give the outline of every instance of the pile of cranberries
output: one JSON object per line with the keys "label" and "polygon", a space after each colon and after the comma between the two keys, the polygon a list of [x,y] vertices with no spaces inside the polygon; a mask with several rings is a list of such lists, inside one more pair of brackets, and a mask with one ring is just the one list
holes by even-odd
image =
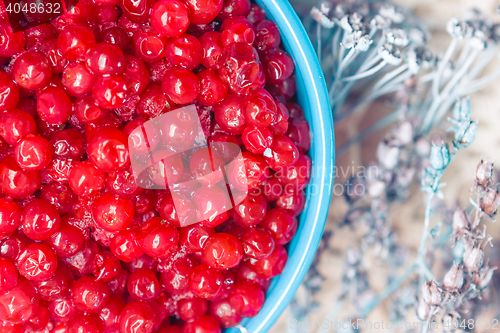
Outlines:
{"label": "pile of cranberries", "polygon": [[[45,13],[19,13],[11,23],[0,20],[0,123],[0,332],[107,333],[213,333],[238,324],[243,318],[255,316],[263,305],[270,280],[281,273],[288,258],[285,246],[297,231],[297,217],[305,206],[304,190],[310,178],[311,160],[305,154],[310,146],[309,127],[299,106],[293,100],[296,91],[293,59],[280,48],[281,40],[276,24],[266,19],[262,9],[246,0],[82,0],[72,9],[59,17]],[[179,190],[208,218],[185,227],[178,218],[189,208],[173,203],[171,190],[145,188],[137,182],[131,167],[128,135],[162,114],[194,104],[210,146],[208,154],[184,155],[166,173],[178,183],[197,178],[196,186],[179,186]],[[220,164],[230,161],[234,152],[215,143],[231,143],[240,147],[244,168],[228,169],[226,175],[248,189],[248,195],[231,209],[222,209],[221,179],[209,174]],[[176,151],[192,137],[181,116],[179,122],[159,132],[156,140]],[[40,0],[55,3],[60,0]]]}

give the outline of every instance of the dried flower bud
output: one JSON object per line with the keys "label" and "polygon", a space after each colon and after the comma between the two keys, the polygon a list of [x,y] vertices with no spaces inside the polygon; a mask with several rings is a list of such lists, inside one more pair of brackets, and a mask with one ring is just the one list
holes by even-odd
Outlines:
{"label": "dried flower bud", "polygon": [[477,167],[476,172],[476,183],[477,185],[488,186],[491,184],[493,172],[493,164],[489,160],[485,162],[485,161],[481,160],[481,161]]}
{"label": "dried flower bud", "polygon": [[453,230],[455,234],[458,234],[464,231],[466,231],[470,230],[471,224],[464,210],[457,209],[454,213],[453,216]]}
{"label": "dried flower bud", "polygon": [[490,216],[494,216],[498,207],[500,204],[500,195],[498,195],[498,191],[495,189],[489,189],[487,193],[480,199],[480,207],[482,211]]}
{"label": "dried flower bud", "polygon": [[385,141],[381,141],[378,146],[376,154],[379,161],[382,166],[389,170],[394,169],[398,163],[399,160],[400,148],[389,143]]}
{"label": "dried flower bud", "polygon": [[428,317],[430,312],[430,306],[424,301],[423,297],[419,297],[418,301],[417,314],[418,318],[423,321],[427,320]]}
{"label": "dried flower bud", "polygon": [[385,4],[380,8],[379,13],[381,16],[391,20],[392,21],[396,23],[402,23],[405,18],[404,14],[397,8],[394,5],[390,4]]}
{"label": "dried flower bud", "polygon": [[450,161],[450,158],[448,146],[446,144],[438,145],[437,145],[433,143],[430,154],[430,160],[431,164],[434,169],[439,170],[445,169],[448,165]]}
{"label": "dried flower bud", "polygon": [[468,272],[469,272],[473,273],[478,271],[482,265],[484,256],[484,252],[481,248],[472,246],[472,247],[467,248],[464,253],[463,259],[463,263]]}
{"label": "dried flower bud", "polygon": [[422,295],[423,299],[428,305],[433,306],[438,306],[441,304],[442,298],[442,293],[438,285],[435,281],[431,281],[426,283],[425,283],[422,288]]}
{"label": "dried flower bud", "polygon": [[497,268],[498,267],[491,267],[493,268],[487,267],[483,267],[478,271],[474,277],[474,281],[473,281],[477,286],[481,290],[486,288],[490,282],[493,276],[494,272]]}
{"label": "dried flower bud", "polygon": [[443,282],[442,284],[444,289],[454,292],[457,291],[462,288],[464,281],[464,273],[462,265],[457,265],[459,264],[455,263],[454,264],[444,277]]}
{"label": "dried flower bud", "polygon": [[473,121],[468,122],[464,122],[457,126],[455,133],[455,142],[454,142],[456,146],[465,147],[469,146],[475,139],[477,133],[478,127],[478,123]]}
{"label": "dried flower bud", "polygon": [[469,33],[470,29],[469,25],[465,22],[456,18],[452,18],[447,24],[446,29],[447,31],[452,37],[457,38],[462,38],[466,36]]}
{"label": "dried flower bud", "polygon": [[398,48],[393,44],[387,43],[379,47],[378,51],[382,59],[386,61],[387,63],[391,65],[396,66],[400,64],[402,60],[401,56],[401,52],[399,48]]}
{"label": "dried flower bud", "polygon": [[452,118],[458,122],[466,122],[470,121],[471,117],[471,107],[470,98],[468,97],[463,97],[465,98],[461,98],[457,103],[455,103],[452,113]]}
{"label": "dried flower bud", "polygon": [[407,35],[405,31],[401,29],[391,29],[386,32],[385,37],[388,42],[395,45],[400,46],[407,46],[409,42]]}
{"label": "dried flower bud", "polygon": [[413,139],[414,133],[412,124],[408,121],[404,121],[392,131],[395,139],[397,140],[400,145],[404,145],[408,144],[413,141]]}

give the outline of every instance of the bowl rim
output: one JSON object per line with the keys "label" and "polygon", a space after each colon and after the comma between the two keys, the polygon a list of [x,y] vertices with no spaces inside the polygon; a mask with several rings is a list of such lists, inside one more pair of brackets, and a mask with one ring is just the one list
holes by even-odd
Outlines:
{"label": "bowl rim", "polygon": [[[256,0],[257,4],[265,10],[268,19],[274,21],[279,28],[286,51],[291,54],[295,62],[296,72],[302,74],[300,79],[304,82],[301,102],[306,117],[313,130],[311,149],[308,154],[313,161],[313,172],[310,183],[306,191],[307,205],[300,217],[300,221],[296,236],[290,242],[288,251],[289,257],[283,273],[274,279],[268,291],[264,305],[258,314],[254,317],[244,319],[239,326],[227,329],[225,333],[238,333],[243,330],[237,327],[244,327],[248,332],[261,333],[268,331],[276,321],[289,303],[305,276],[312,262],[322,236],[330,204],[332,194],[334,159],[334,131],[330,104],[324,76],[315,51],[304,27],[288,0]],[[311,188],[319,190],[312,195]]]}

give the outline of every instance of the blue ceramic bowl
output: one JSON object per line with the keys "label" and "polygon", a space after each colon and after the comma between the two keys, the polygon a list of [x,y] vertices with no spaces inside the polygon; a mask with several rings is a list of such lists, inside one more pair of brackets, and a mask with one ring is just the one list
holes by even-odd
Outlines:
{"label": "blue ceramic bowl", "polygon": [[[257,4],[261,6],[266,12],[268,19],[274,21],[279,28],[285,49],[295,61],[295,69],[298,104],[303,108],[305,116],[311,127],[312,146],[309,152],[313,165],[313,172],[311,181],[306,191],[306,206],[300,217],[299,227],[295,236],[290,243],[288,249],[288,261],[282,274],[274,279],[267,293],[265,304],[257,316],[242,321],[241,325],[245,327],[249,333],[260,333],[267,332],[281,314],[291,300],[309,268],[315,254],[324,229],[332,193],[334,156],[333,124],[327,90],[322,71],[310,40],[300,20],[290,4],[287,0],[256,0]],[[226,333],[241,333],[239,328],[226,329]]]}

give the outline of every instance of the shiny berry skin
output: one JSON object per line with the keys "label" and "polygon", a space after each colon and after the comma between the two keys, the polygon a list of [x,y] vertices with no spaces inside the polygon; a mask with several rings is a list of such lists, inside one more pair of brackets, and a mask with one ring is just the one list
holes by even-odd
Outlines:
{"label": "shiny berry skin", "polygon": [[146,119],[154,118],[168,111],[174,104],[168,97],[164,95],[162,91],[161,86],[154,84],[149,84],[146,88],[140,95],[140,100],[137,106],[137,114]]}
{"label": "shiny berry skin", "polygon": [[193,268],[193,264],[191,260],[187,257],[181,257],[173,261],[169,269],[161,272],[161,278],[160,282],[163,288],[167,291],[172,294],[179,294],[183,293],[188,289],[189,285],[189,279],[190,273]]}
{"label": "shiny berry skin", "polygon": [[61,298],[55,300],[50,303],[49,308],[49,312],[52,318],[56,321],[62,323],[67,323],[72,320],[75,316],[77,312],[76,308],[75,308],[73,303],[70,298]]}
{"label": "shiny berry skin", "polygon": [[235,267],[239,264],[243,257],[244,252],[240,240],[231,234],[223,233],[216,233],[207,240],[204,246],[202,259],[204,263],[215,269],[223,270]]}
{"label": "shiny berry skin", "polygon": [[0,240],[14,233],[19,226],[21,222],[21,217],[22,211],[20,207],[16,203],[11,200],[4,198],[0,198]]}
{"label": "shiny berry skin", "polygon": [[0,187],[3,194],[11,197],[14,199],[22,199],[34,193],[39,188],[41,180],[40,171],[25,171],[18,165],[13,156],[8,156],[0,161]]}
{"label": "shiny berry skin", "polygon": [[181,319],[187,322],[191,322],[201,317],[207,312],[208,308],[208,304],[205,299],[197,298],[191,299],[183,299],[178,302],[178,311],[180,319]]}
{"label": "shiny berry skin", "polygon": [[264,220],[267,210],[267,203],[265,199],[262,195],[257,195],[250,192],[241,202],[237,204],[231,212],[231,215],[237,223],[241,226],[245,228],[249,228],[255,226]]}
{"label": "shiny berry skin", "polygon": [[110,250],[116,257],[125,262],[129,262],[140,257],[144,253],[138,242],[137,237],[137,231],[133,229],[129,229],[119,232],[112,240],[110,246]]}
{"label": "shiny berry skin", "polygon": [[168,196],[163,199],[159,204],[158,209],[160,216],[166,220],[170,224],[177,227],[186,226],[196,222],[197,214],[196,208],[191,199],[181,194],[176,194],[175,205],[172,196]]}
{"label": "shiny berry skin", "polygon": [[187,7],[189,11],[189,18],[191,23],[199,25],[207,24],[213,21],[218,14],[222,8],[223,0],[185,0],[184,2]]}
{"label": "shiny berry skin", "polygon": [[150,12],[153,5],[155,1],[149,0],[141,0],[137,1],[131,0],[120,0],[120,7],[123,11],[124,15],[133,22],[140,23],[146,23],[150,17]]}
{"label": "shiny berry skin", "polygon": [[305,195],[303,191],[298,191],[298,192],[287,194],[289,193],[284,193],[280,195],[277,199],[275,203],[276,204],[276,208],[280,208],[288,211],[295,216],[297,216],[301,213],[305,206],[306,200]]}
{"label": "shiny berry skin", "polygon": [[96,281],[92,278],[88,276],[83,276],[74,283],[71,290],[71,297],[77,310],[93,313],[99,312],[106,304],[110,297],[110,291],[107,285],[101,282]]}
{"label": "shiny berry skin", "polygon": [[39,307],[32,317],[29,320],[29,321],[24,324],[24,328],[28,331],[36,331],[43,330],[47,325],[49,321],[50,317],[50,315],[48,309],[41,307]]}
{"label": "shiny berry skin", "polygon": [[135,205],[132,200],[116,196],[108,192],[103,194],[93,202],[92,207],[92,215],[94,219],[100,227],[108,231],[120,231],[127,228],[133,220],[135,212]]}
{"label": "shiny berry skin", "polygon": [[277,26],[274,22],[264,19],[258,23],[255,27],[256,35],[255,42],[254,44],[257,49],[264,52],[278,48],[280,44],[281,40],[279,31]]}
{"label": "shiny berry skin", "polygon": [[274,101],[276,102],[277,110],[277,116],[274,122],[268,127],[271,132],[275,135],[285,135],[287,132],[289,124],[288,120],[290,116],[289,117],[289,112],[285,105],[278,101]]}
{"label": "shiny berry skin", "polygon": [[125,31],[121,28],[117,26],[109,28],[105,31],[102,37],[102,41],[106,43],[112,44],[118,46],[124,53],[127,49],[129,44],[129,39]]}
{"label": "shiny berry skin", "polygon": [[286,194],[296,193],[304,189],[310,181],[312,165],[311,159],[307,155],[301,154],[298,159],[293,165],[287,166],[282,167],[278,169],[276,175],[280,182],[283,186]]}
{"label": "shiny berry skin", "polygon": [[164,50],[167,42],[166,38],[160,35],[156,31],[149,29],[144,28],[135,32],[132,38],[134,49],[134,55],[144,61],[148,63],[152,63],[157,61],[163,58],[165,54]]}
{"label": "shiny berry skin", "polygon": [[13,81],[10,75],[5,72],[0,71],[0,112],[7,110],[14,109],[19,101],[19,88]]}
{"label": "shiny berry skin", "polygon": [[126,289],[126,283],[128,279],[129,273],[122,269],[119,274],[118,276],[108,283],[108,285],[113,294],[119,297],[122,297]]}
{"label": "shiny berry skin", "polygon": [[46,243],[49,244],[56,253],[58,257],[68,257],[74,255],[80,251],[84,246],[86,242],[85,236],[82,231],[78,228],[69,224],[63,223],[57,232],[53,234],[50,238],[46,240]]}
{"label": "shiny berry skin", "polygon": [[228,91],[228,87],[226,83],[221,79],[215,71],[208,69],[200,72],[197,75],[200,81],[200,92],[197,98],[198,102],[206,106],[213,106],[217,104],[227,95]]}
{"label": "shiny berry skin", "polygon": [[[2,310],[0,313],[0,320],[14,324],[27,322],[35,312],[38,305],[35,291],[30,282],[23,278],[19,278],[16,286],[6,294],[0,296],[0,304],[2,304]],[[11,333],[10,329],[5,331]],[[24,330],[19,330],[19,332],[24,332]]]}
{"label": "shiny berry skin", "polygon": [[220,327],[216,319],[208,315],[204,315],[196,320],[195,320],[184,325],[183,333],[221,333]]}
{"label": "shiny berry skin", "polygon": [[299,152],[303,153],[309,150],[311,145],[310,130],[309,125],[306,120],[300,119],[292,119],[289,123],[288,132],[287,130],[287,135],[292,141],[296,146]]}
{"label": "shiny berry skin", "polygon": [[95,314],[83,314],[85,315],[76,316],[74,320],[70,321],[68,325],[70,333],[76,332],[97,333],[102,332],[102,323],[99,317]]}
{"label": "shiny berry skin", "polygon": [[262,127],[266,127],[272,124],[276,120],[277,114],[277,110],[276,105],[271,95],[267,91],[263,89],[259,89],[246,96],[242,104],[243,111],[246,119],[248,123],[257,126]]}
{"label": "shiny berry skin", "polygon": [[17,268],[13,262],[8,259],[4,258],[0,258],[0,295],[5,294],[13,289],[17,285],[18,279],[18,272]]}
{"label": "shiny berry skin", "polygon": [[67,129],[55,133],[51,138],[51,142],[54,148],[54,152],[58,157],[63,158],[71,159],[80,160],[85,151],[84,147],[85,143],[83,135],[78,130],[74,129]]}
{"label": "shiny berry skin", "polygon": [[245,128],[242,134],[242,140],[246,149],[255,154],[262,154],[273,145],[273,135],[268,129],[264,127],[249,126]]}
{"label": "shiny berry skin", "polygon": [[73,107],[73,111],[76,117],[81,123],[86,124],[95,123],[102,119],[107,115],[108,111],[97,106],[94,99],[90,93],[79,98],[74,102]]}
{"label": "shiny berry skin", "polygon": [[268,212],[264,221],[258,226],[268,231],[272,236],[277,243],[282,245],[288,243],[294,235],[296,231],[297,227],[297,221],[295,217],[287,211],[279,209],[273,209]]}
{"label": "shiny berry skin", "polygon": [[201,63],[203,56],[203,49],[201,43],[195,36],[188,34],[184,34],[180,36],[169,40],[165,47],[165,56],[168,64],[173,67],[182,67],[191,70],[195,68]]}
{"label": "shiny berry skin", "polygon": [[179,155],[173,153],[169,150],[162,150],[155,153],[150,159],[156,164],[151,165],[148,169],[148,173],[150,178],[156,185],[164,187],[168,187],[168,185],[176,183],[182,176],[184,165],[183,167],[182,160]]}
{"label": "shiny berry skin", "polygon": [[247,16],[250,12],[250,0],[225,0],[221,11],[216,18],[220,21],[223,21],[230,17],[239,16]]}
{"label": "shiny berry skin", "polygon": [[198,221],[202,221],[203,226],[214,227],[219,225],[229,218],[230,200],[228,194],[223,190],[216,186],[202,186],[194,192],[192,199],[196,206],[198,211]]}
{"label": "shiny berry skin", "polygon": [[216,319],[220,325],[224,328],[232,327],[238,324],[242,319],[241,315],[237,314],[235,310],[231,304],[228,299],[224,299],[215,301],[210,304],[209,313],[212,317]]}
{"label": "shiny berry skin", "polygon": [[129,148],[133,155],[143,155],[150,154],[153,150],[154,152],[160,140],[159,135],[160,134],[158,130],[152,122],[148,122],[144,119],[140,118],[136,118],[128,123],[124,128],[124,132],[129,138]]}
{"label": "shiny berry skin", "polygon": [[58,47],[62,55],[68,60],[73,61],[83,57],[88,50],[95,45],[96,41],[93,32],[89,29],[80,25],[68,25],[62,30],[58,37]]}
{"label": "shiny berry skin", "polygon": [[18,231],[11,235],[1,241],[0,242],[0,253],[2,257],[15,261],[18,259],[20,253],[27,245],[31,244],[31,240],[22,233]]}
{"label": "shiny berry skin", "polygon": [[287,252],[283,246],[279,244],[276,244],[274,251],[267,257],[256,261],[253,265],[256,273],[260,276],[264,278],[272,278],[282,273],[288,258]]}
{"label": "shiny berry skin", "polygon": [[252,228],[247,231],[243,236],[242,240],[242,244],[244,249],[245,255],[253,259],[262,259],[268,257],[273,251],[275,246],[275,242],[270,233],[263,229],[256,228]]}
{"label": "shiny berry skin", "polygon": [[96,101],[99,106],[105,109],[109,109],[116,108],[121,106],[126,96],[127,88],[126,81],[122,76],[114,75],[98,78],[92,88],[92,94]]}
{"label": "shiny berry skin", "polygon": [[229,165],[227,176],[230,184],[234,186],[239,190],[243,191],[256,188],[269,177],[269,167],[268,165],[262,156],[254,154],[250,152],[244,152],[240,155],[243,163],[233,163]]}
{"label": "shiny berry skin", "polygon": [[21,228],[26,236],[33,240],[40,241],[47,239],[59,230],[61,222],[59,214],[55,206],[44,200],[40,199],[35,199],[29,203],[23,208],[22,215],[22,224]]}
{"label": "shiny berry skin", "polygon": [[91,91],[91,90],[96,78],[86,67],[83,63],[71,63],[64,69],[62,77],[61,82],[68,92],[75,97],[79,97]]}
{"label": "shiny berry skin", "polygon": [[125,305],[125,301],[117,297],[112,296],[98,314],[103,323],[103,327],[110,329],[115,329],[117,326],[119,318],[119,314]]}
{"label": "shiny berry skin", "polygon": [[92,163],[88,161],[83,161],[73,166],[69,175],[69,184],[74,193],[79,196],[88,196],[99,191],[104,188],[105,174],[100,170]]}
{"label": "shiny berry skin", "polygon": [[181,36],[187,29],[189,25],[189,16],[187,7],[183,2],[176,0],[160,0],[154,4],[151,13],[151,26],[162,35],[169,38]]}
{"label": "shiny berry skin", "polygon": [[72,105],[68,97],[62,89],[55,87],[51,86],[46,88],[38,94],[37,103],[37,110],[38,114],[42,120],[50,124],[60,124],[67,121],[72,111]]}
{"label": "shiny berry skin", "polygon": [[57,269],[57,256],[49,246],[41,243],[34,243],[25,247],[21,252],[17,261],[19,273],[27,279],[34,281],[45,281],[51,278],[55,273]]}
{"label": "shiny berry skin", "polygon": [[11,145],[14,145],[29,134],[36,134],[36,124],[32,116],[26,112],[21,110],[13,109],[5,113],[0,116],[0,134],[7,143]]}
{"label": "shiny berry skin", "polygon": [[100,76],[117,75],[122,74],[124,69],[124,56],[122,50],[117,46],[112,44],[106,43],[99,43],[87,52],[85,56],[85,61],[88,68],[95,74]]}
{"label": "shiny berry skin", "polygon": [[294,70],[294,63],[291,57],[282,50],[277,50],[267,54],[262,61],[263,66],[266,77],[266,81],[269,83],[276,84],[282,82],[291,76]]}
{"label": "shiny berry skin", "polygon": [[213,149],[217,151],[223,159],[226,164],[230,162],[237,157],[241,150],[239,146],[240,145],[240,141],[238,137],[233,135],[216,134],[209,137],[209,146]]}
{"label": "shiny berry skin", "polygon": [[92,273],[94,276],[96,281],[103,282],[109,282],[113,280],[118,277],[121,272],[121,267],[119,259],[114,256],[110,251],[101,251],[95,255],[92,264]]}
{"label": "shiny berry skin", "polygon": [[68,293],[73,282],[72,278],[71,273],[67,266],[59,264],[57,269],[53,277],[45,281],[31,281],[31,283],[35,288],[38,293],[42,299],[49,302],[65,297]]}
{"label": "shiny berry skin", "polygon": [[141,301],[145,301],[154,299],[159,296],[160,290],[160,285],[157,280],[155,273],[153,271],[145,269],[140,269],[130,274],[127,284],[127,289],[131,297],[136,300]]}
{"label": "shiny berry skin", "polygon": [[42,170],[48,165],[51,160],[54,153],[54,150],[49,141],[40,136],[28,135],[15,146],[14,152],[14,156],[18,165],[25,170]]}
{"label": "shiny berry skin", "polygon": [[[223,45],[227,46],[233,43],[243,43],[253,45],[255,38],[255,33],[253,28],[253,24],[245,18],[241,17],[234,21],[235,22],[224,27],[224,23],[222,27],[221,26],[222,32],[222,37],[221,35]],[[232,17],[232,19],[236,17]]]}
{"label": "shiny berry skin", "polygon": [[264,303],[265,297],[264,293],[261,288],[257,285],[251,282],[244,281],[240,281],[235,284],[233,292],[229,299],[230,304],[231,304],[235,311],[237,313],[244,317],[252,317],[256,315],[262,307]]}
{"label": "shiny berry skin", "polygon": [[163,93],[167,95],[169,99],[178,104],[188,104],[193,102],[196,98],[200,90],[200,83],[198,77],[191,71],[181,68],[174,68],[166,72],[161,85]]}
{"label": "shiny berry skin", "polygon": [[180,241],[180,245],[185,247],[191,252],[198,252],[202,250],[208,238],[215,234],[215,230],[212,228],[203,226],[199,224],[189,226],[185,227],[179,229]]}
{"label": "shiny berry skin", "polygon": [[207,299],[216,295],[220,290],[222,286],[223,281],[222,274],[218,271],[206,265],[201,264],[197,266],[192,269],[189,278],[189,288],[193,294],[198,297]]}
{"label": "shiny berry skin", "polygon": [[63,72],[64,68],[68,65],[69,61],[63,57],[58,47],[57,43],[57,39],[50,39],[42,42],[38,49],[40,53],[44,54],[48,61],[51,66],[53,74],[58,74]]}
{"label": "shiny berry skin", "polygon": [[247,124],[245,117],[243,113],[241,96],[234,93],[229,93],[220,103],[216,105],[214,109],[215,117],[217,123],[224,131],[235,135],[242,134]]}
{"label": "shiny berry skin", "polygon": [[190,162],[190,170],[193,177],[195,179],[199,182],[204,185],[214,185],[221,181],[224,177],[223,173],[224,163],[221,157],[217,151],[209,148],[201,148],[194,153],[191,157]]}
{"label": "shiny berry skin", "polygon": [[88,144],[87,151],[90,160],[101,170],[107,172],[118,170],[126,166],[130,161],[128,146],[128,138],[123,132],[115,128],[106,127],[100,130],[91,138]]}
{"label": "shiny berry skin", "polygon": [[20,56],[16,58],[12,71],[13,80],[21,87],[28,90],[35,90],[43,88],[50,82],[52,74],[52,69],[49,63],[43,54],[36,52],[30,51],[20,55]]}
{"label": "shiny berry skin", "polygon": [[134,174],[130,168],[126,168],[119,170],[108,173],[106,183],[106,187],[110,193],[124,197],[135,197],[143,191],[143,188],[138,187],[136,183]]}
{"label": "shiny berry skin", "polygon": [[250,7],[250,11],[248,15],[247,14],[247,19],[255,25],[266,18],[266,15],[264,11],[261,7],[254,3],[251,3]]}
{"label": "shiny berry skin", "polygon": [[127,76],[127,89],[128,93],[135,94],[139,94],[143,92],[146,88],[150,81],[150,77],[147,68],[143,62],[138,58],[132,55],[125,55],[124,62],[124,71]]}
{"label": "shiny berry skin", "polygon": [[273,145],[271,148],[271,152],[265,157],[266,161],[273,170],[277,170],[282,167],[293,165],[298,160],[299,156],[299,152],[297,148],[293,142],[287,137],[279,135],[281,136],[275,136]]}
{"label": "shiny berry skin", "polygon": [[154,309],[148,304],[140,301],[136,301],[128,304],[124,307],[120,313],[119,318],[119,328],[121,333],[134,333],[138,332],[145,333],[152,333],[155,327],[155,321],[156,321]]}
{"label": "shiny berry skin", "polygon": [[26,44],[26,40],[24,32],[20,31],[13,33],[11,28],[8,24],[2,23],[0,26],[0,57],[11,57],[24,51],[24,48]]}
{"label": "shiny berry skin", "polygon": [[167,256],[177,247],[179,240],[179,232],[175,227],[162,224],[162,220],[157,217],[153,217],[141,226],[141,231],[138,236],[138,241],[141,247],[146,254],[154,258],[159,258]]}
{"label": "shiny berry skin", "polygon": [[203,49],[203,54],[202,65],[208,69],[217,70],[220,64],[221,64],[224,45],[222,44],[221,33],[213,31],[209,31],[200,36],[199,39]]}
{"label": "shiny berry skin", "polygon": [[123,123],[119,117],[113,112],[106,112],[105,116],[100,120],[96,122],[85,125],[84,133],[85,137],[88,141],[100,130],[104,128],[109,127],[115,128],[121,130],[123,129]]}

